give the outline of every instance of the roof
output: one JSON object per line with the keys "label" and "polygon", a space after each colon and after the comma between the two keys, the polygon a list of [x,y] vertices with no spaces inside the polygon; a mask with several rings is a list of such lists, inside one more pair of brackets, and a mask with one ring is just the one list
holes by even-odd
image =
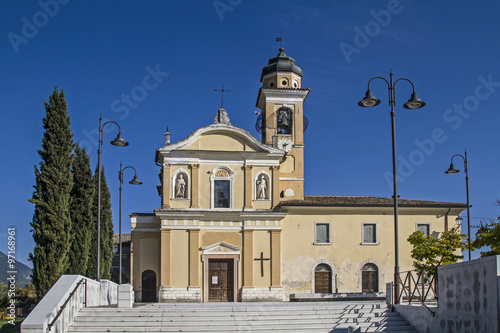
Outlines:
{"label": "roof", "polygon": [[293,72],[301,76],[302,76],[302,69],[295,65],[295,60],[284,53],[284,48],[279,49],[280,53],[276,56],[268,60],[268,65],[263,68],[261,76],[261,81],[264,76],[271,73],[280,71],[285,72]]}
{"label": "roof", "polygon": [[[329,207],[392,207],[395,201],[391,198],[363,196],[305,196],[303,200],[293,200],[281,202],[279,207],[288,206],[306,206]],[[468,206],[464,203],[442,202],[436,201],[416,200],[404,199],[398,199],[398,207],[431,207],[462,208],[464,209]]]}
{"label": "roof", "polygon": [[[122,233],[122,244],[131,242],[131,234],[129,233]],[[114,244],[119,244],[119,234],[114,234],[113,236],[113,240]]]}

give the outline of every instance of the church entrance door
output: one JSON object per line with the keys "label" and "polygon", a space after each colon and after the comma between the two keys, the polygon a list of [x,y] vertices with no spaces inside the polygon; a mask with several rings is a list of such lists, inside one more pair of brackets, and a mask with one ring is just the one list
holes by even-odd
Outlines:
{"label": "church entrance door", "polygon": [[208,276],[209,280],[208,282],[209,286],[209,302],[232,302],[234,299],[234,259],[209,259],[209,272]]}

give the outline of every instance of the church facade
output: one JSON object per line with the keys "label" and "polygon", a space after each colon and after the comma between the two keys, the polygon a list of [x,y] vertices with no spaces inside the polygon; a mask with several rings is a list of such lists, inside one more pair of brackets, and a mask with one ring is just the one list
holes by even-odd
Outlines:
{"label": "church facade", "polygon": [[[304,130],[307,122],[304,116],[304,104],[310,89],[301,87],[302,71],[282,49],[263,69],[256,105],[261,111],[261,140],[242,129],[231,125],[227,112],[222,107],[217,113],[213,124],[197,130],[180,142],[170,143],[170,133],[165,133],[165,145],[156,151],[155,160],[161,166],[159,191],[162,205],[152,213],[131,213],[131,281],[138,301],[153,302],[288,301],[291,294],[378,293],[385,291],[385,284],[393,280],[394,268],[394,227],[393,200],[388,198],[333,196],[304,196]],[[429,235],[447,230],[466,205],[455,203],[400,199],[399,204],[399,247],[401,272],[413,269],[407,237],[417,229]]]}

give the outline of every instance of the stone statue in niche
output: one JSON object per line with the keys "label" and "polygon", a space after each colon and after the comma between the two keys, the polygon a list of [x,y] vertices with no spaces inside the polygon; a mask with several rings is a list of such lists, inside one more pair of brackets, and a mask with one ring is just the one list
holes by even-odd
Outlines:
{"label": "stone statue in niche", "polygon": [[257,199],[262,200],[268,199],[267,194],[267,183],[264,175],[261,175],[258,179],[256,183],[257,185]]}
{"label": "stone statue in niche", "polygon": [[176,181],[175,190],[175,198],[185,198],[186,196],[186,188],[187,184],[185,180],[184,181],[184,176],[181,172],[177,177]]}

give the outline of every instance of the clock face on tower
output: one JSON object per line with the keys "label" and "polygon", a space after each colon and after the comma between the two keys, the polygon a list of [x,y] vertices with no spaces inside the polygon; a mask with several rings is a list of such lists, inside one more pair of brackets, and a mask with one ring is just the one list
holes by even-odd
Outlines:
{"label": "clock face on tower", "polygon": [[278,148],[286,152],[288,152],[293,148],[293,144],[292,139],[288,136],[285,137],[281,136],[279,137],[278,138]]}

